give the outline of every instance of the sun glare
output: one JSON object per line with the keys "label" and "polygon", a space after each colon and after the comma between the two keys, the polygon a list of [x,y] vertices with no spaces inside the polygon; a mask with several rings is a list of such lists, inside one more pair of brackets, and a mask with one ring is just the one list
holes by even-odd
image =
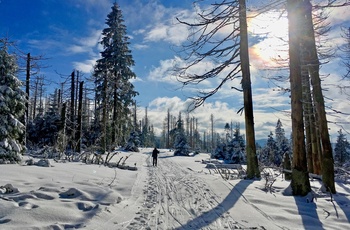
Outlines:
{"label": "sun glare", "polygon": [[282,60],[286,60],[288,56],[288,22],[287,17],[279,12],[268,12],[248,19],[248,30],[251,36],[250,42],[254,43],[253,44],[250,49],[250,53],[251,61],[255,64],[258,69],[265,68],[277,67],[281,65]]}

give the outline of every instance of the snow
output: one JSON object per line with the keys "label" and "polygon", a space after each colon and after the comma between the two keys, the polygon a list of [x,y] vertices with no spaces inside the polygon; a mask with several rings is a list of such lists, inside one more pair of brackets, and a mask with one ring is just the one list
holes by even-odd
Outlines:
{"label": "snow", "polygon": [[111,168],[100,165],[89,165],[79,162],[58,163],[50,160],[51,167],[11,165],[1,165],[0,184],[0,229],[99,229],[103,230],[114,229],[212,229],[350,229],[350,185],[345,183],[336,183],[337,194],[331,196],[320,192],[320,181],[311,180],[314,195],[317,199],[311,201],[313,196],[301,197],[290,196],[290,182],[280,177],[273,183],[271,191],[265,191],[265,180],[243,180],[237,179],[225,180],[205,167],[201,160],[209,159],[207,154],[199,154],[192,157],[173,156],[173,152],[161,149],[159,154],[158,167],[151,166],[151,149],[141,149],[141,151],[132,153],[122,152],[115,156],[113,161],[117,161],[123,156],[129,156],[125,164],[132,166],[136,163],[138,170],[134,171]]}

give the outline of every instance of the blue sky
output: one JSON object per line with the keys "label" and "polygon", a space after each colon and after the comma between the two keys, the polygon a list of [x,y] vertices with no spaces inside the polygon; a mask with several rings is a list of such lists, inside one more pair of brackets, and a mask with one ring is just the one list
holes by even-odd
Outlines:
{"label": "blue sky", "polygon": [[[0,37],[7,37],[12,41],[25,53],[29,52],[33,55],[44,55],[47,59],[43,64],[50,66],[41,70],[40,74],[45,76],[48,90],[58,87],[58,83],[63,81],[59,74],[68,75],[75,69],[82,71],[85,77],[89,77],[96,59],[98,59],[101,48],[98,44],[106,18],[115,0],[0,0]],[[172,66],[176,63],[184,63],[179,54],[173,51],[185,41],[189,33],[186,27],[177,23],[175,16],[187,20],[193,20],[196,15],[193,9],[192,0],[118,0],[130,38],[132,54],[135,61],[134,71],[138,77],[134,82],[136,89],[140,94],[137,98],[139,109],[139,118],[144,115],[144,108],[148,106],[148,112],[151,121],[159,133],[168,108],[176,117],[179,111],[185,111],[189,102],[188,96],[192,96],[199,89],[191,86],[184,88],[171,73]],[[260,15],[249,20],[250,42],[250,53],[255,115],[255,126],[257,139],[266,139],[270,131],[274,131],[277,119],[281,119],[288,136],[291,128],[289,115],[280,110],[289,110],[289,97],[278,92],[274,83],[266,79],[278,75],[280,71],[266,69],[277,66],[271,59],[280,56],[284,56],[288,46],[282,42],[287,36],[287,20],[278,13],[269,13]],[[235,113],[243,106],[241,93],[231,90],[231,86],[237,86],[238,82],[231,82],[203,106],[190,115],[198,118],[202,132],[210,129],[210,114],[214,115],[216,131],[221,132],[226,122],[240,122],[244,134],[244,117]],[[323,80],[324,87],[328,89],[325,93],[330,100],[326,100],[327,105],[337,110],[350,114],[347,95],[341,94],[334,82],[339,82],[344,71],[339,63],[339,58],[335,58],[329,64],[322,67],[322,74],[330,76]],[[333,26],[329,35],[330,41],[326,44],[335,47],[344,43],[340,36],[340,26],[349,27],[349,7],[341,9],[333,9],[330,13],[329,23]],[[350,126],[340,122],[349,122],[349,116],[329,114],[328,119],[338,124],[330,124],[330,130],[334,141],[340,124],[350,132]],[[214,87],[215,82],[207,82],[206,88]],[[202,71],[206,65],[199,65],[195,71]],[[287,87],[288,82],[278,83]],[[248,1],[250,5],[258,1]]]}

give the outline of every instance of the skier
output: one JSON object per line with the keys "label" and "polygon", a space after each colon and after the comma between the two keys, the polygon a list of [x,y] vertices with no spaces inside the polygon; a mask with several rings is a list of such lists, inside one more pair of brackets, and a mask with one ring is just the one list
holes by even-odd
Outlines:
{"label": "skier", "polygon": [[152,153],[153,162],[153,166],[157,166],[157,159],[159,152],[156,147],[155,147]]}

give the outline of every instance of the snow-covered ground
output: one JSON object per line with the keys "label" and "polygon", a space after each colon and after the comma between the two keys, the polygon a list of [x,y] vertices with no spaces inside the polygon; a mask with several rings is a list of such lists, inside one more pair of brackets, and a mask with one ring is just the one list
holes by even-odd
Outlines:
{"label": "snow-covered ground", "polygon": [[74,162],[60,163],[52,162],[52,167],[9,165],[0,165],[0,186],[13,185],[13,192],[6,194],[4,188],[0,189],[0,229],[99,229],[103,230],[118,229],[184,229],[294,229],[350,229],[350,184],[336,183],[337,194],[331,198],[329,194],[323,194],[319,191],[320,185],[318,179],[311,182],[316,199],[311,203],[312,196],[304,197],[296,197],[290,196],[289,182],[279,176],[269,192],[265,190],[265,180],[223,180],[219,174],[210,173],[201,161],[209,156],[205,154],[200,154],[194,157],[174,157],[168,150],[161,150],[157,167],[151,166],[150,149],[144,149],[139,153],[121,153],[113,158],[115,162],[123,156],[131,156],[127,159],[126,164],[139,167],[137,171],[132,171]]}

